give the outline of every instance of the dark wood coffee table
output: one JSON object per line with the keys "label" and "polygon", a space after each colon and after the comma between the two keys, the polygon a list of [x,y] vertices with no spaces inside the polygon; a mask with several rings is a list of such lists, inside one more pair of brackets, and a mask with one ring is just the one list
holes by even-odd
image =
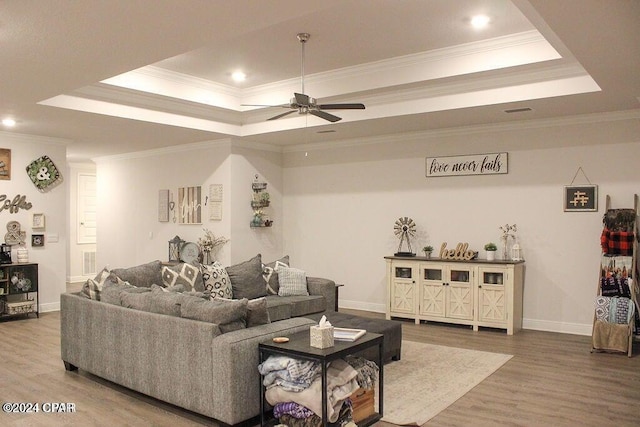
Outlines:
{"label": "dark wood coffee table", "polygon": [[[358,426],[368,426],[380,420],[383,415],[383,356],[384,352],[383,345],[383,335],[369,332],[353,342],[343,341],[336,341],[333,347],[321,349],[310,346],[310,331],[304,331],[289,336],[289,341],[285,343],[276,343],[272,341],[263,342],[259,344],[259,363],[264,362],[269,355],[283,355],[294,358],[320,362],[322,369],[321,378],[323,426],[328,426],[327,411],[327,369],[329,362],[371,347],[378,346],[378,356],[376,362],[379,368],[378,389],[378,411],[359,423]],[[266,426],[265,407],[265,388],[261,377],[260,382],[260,400],[261,426]]]}

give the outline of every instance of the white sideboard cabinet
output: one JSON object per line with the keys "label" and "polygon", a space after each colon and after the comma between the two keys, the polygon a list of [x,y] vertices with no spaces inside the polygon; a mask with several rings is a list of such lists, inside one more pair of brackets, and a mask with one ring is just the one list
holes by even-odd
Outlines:
{"label": "white sideboard cabinet", "polygon": [[522,316],[524,273],[524,261],[492,261],[480,260],[458,261],[421,257],[402,257],[390,256],[385,258],[387,265],[387,278],[388,294],[386,310],[386,318],[405,318],[414,319],[416,324],[422,321],[432,321],[470,325],[475,332],[480,327],[488,327],[506,329],[508,336],[522,328]]}

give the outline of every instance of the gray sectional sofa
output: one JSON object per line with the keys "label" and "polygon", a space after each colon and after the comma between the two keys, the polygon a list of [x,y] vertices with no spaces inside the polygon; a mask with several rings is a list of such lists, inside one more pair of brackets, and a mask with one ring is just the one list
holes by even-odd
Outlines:
{"label": "gray sectional sofa", "polygon": [[[270,320],[251,323],[251,303],[245,298],[224,302],[203,299],[199,292],[183,293],[168,292],[169,287],[156,286],[158,277],[149,278],[150,264],[154,270],[159,261],[145,265],[145,275],[140,276],[138,271],[128,279],[139,279],[136,288],[133,281],[123,281],[120,277],[127,277],[127,271],[111,270],[108,277],[96,277],[102,299],[91,298],[91,289],[61,295],[61,356],[67,371],[80,369],[131,389],[230,425],[238,424],[259,415],[258,343],[307,329],[315,322],[300,316],[334,310],[335,284],[332,280],[307,278],[308,295],[277,296],[271,295],[251,301],[260,301],[258,310],[267,310]],[[237,309],[244,313],[239,323],[229,312]],[[217,310],[223,305],[222,317],[211,316],[207,309]],[[212,322],[224,318],[219,324]],[[264,312],[257,319],[264,319]]]}

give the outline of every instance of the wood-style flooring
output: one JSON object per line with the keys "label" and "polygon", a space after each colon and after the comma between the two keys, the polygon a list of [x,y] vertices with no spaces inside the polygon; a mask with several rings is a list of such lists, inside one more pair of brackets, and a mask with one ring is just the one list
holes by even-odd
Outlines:
{"label": "wood-style flooring", "polygon": [[[635,343],[634,356],[630,358],[623,354],[590,353],[590,337],[525,330],[509,337],[503,331],[487,330],[473,332],[470,328],[432,323],[417,325],[408,321],[403,323],[403,338],[408,340],[515,355],[503,367],[425,425],[430,426],[640,426],[640,355],[640,345]],[[23,319],[0,322],[0,402],[51,402],[74,403],[76,412],[70,413],[40,413],[17,414],[0,413],[0,426],[183,426],[215,425],[211,420],[131,391],[82,371],[66,372],[60,359],[59,312],[51,312]],[[380,314],[343,310],[350,313],[374,317],[384,317]],[[418,389],[406,393],[420,393]]]}

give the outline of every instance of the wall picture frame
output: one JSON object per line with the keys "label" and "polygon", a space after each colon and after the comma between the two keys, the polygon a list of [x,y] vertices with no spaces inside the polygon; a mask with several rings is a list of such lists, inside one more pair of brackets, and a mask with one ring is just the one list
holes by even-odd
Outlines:
{"label": "wall picture frame", "polygon": [[44,234],[32,234],[31,239],[32,248],[33,247],[44,247],[45,241]]}
{"label": "wall picture frame", "polygon": [[0,151],[0,180],[11,180],[11,150],[2,148]]}
{"label": "wall picture frame", "polygon": [[42,213],[34,213],[32,216],[32,229],[45,229],[45,215]]}
{"label": "wall picture frame", "polygon": [[570,185],[564,187],[564,212],[598,212],[598,189],[597,185]]}

